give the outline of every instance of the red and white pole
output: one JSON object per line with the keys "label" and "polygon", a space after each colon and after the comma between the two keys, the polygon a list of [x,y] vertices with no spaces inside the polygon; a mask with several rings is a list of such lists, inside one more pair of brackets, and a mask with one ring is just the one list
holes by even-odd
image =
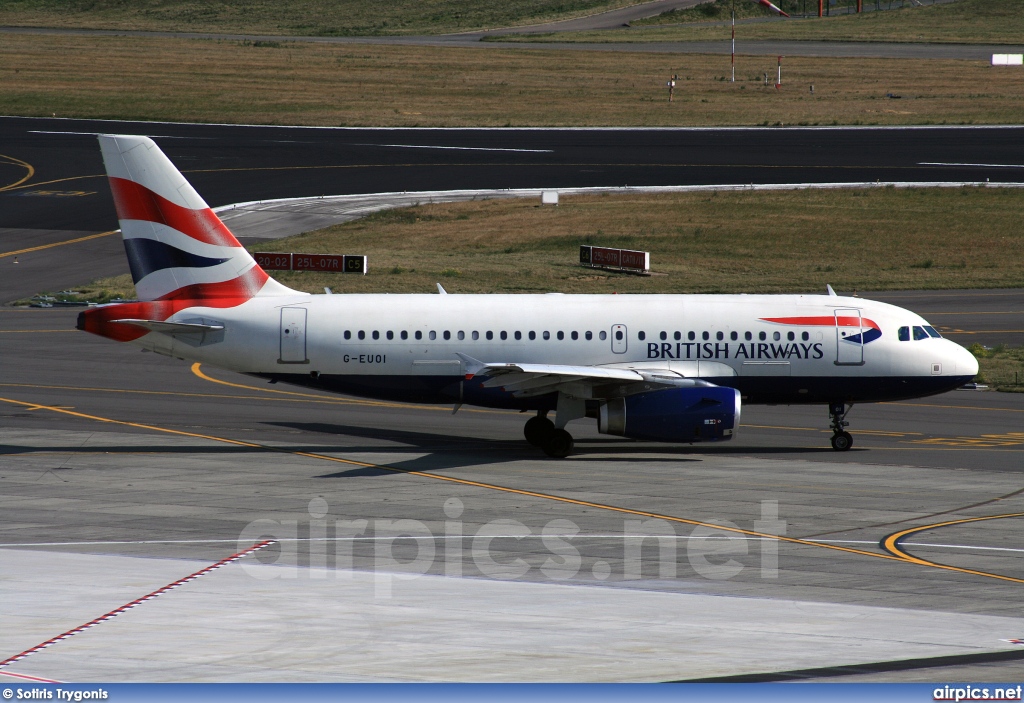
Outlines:
{"label": "red and white pole", "polygon": [[732,28],[731,51],[731,82],[735,82],[735,10],[733,7],[732,14]]}

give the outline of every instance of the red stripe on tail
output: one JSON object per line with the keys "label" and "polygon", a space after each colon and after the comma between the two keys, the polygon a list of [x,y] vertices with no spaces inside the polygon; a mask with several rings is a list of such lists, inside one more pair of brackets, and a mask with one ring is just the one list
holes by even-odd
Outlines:
{"label": "red stripe on tail", "polygon": [[119,220],[142,220],[166,225],[204,243],[222,246],[240,247],[241,245],[230,231],[209,208],[195,210],[177,205],[136,182],[114,177],[108,177],[111,187]]}

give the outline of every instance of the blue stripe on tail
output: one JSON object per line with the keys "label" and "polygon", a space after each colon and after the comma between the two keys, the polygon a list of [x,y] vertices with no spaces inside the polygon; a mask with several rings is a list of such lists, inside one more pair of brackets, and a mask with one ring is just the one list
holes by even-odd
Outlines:
{"label": "blue stripe on tail", "polygon": [[170,268],[205,268],[218,265],[230,260],[226,258],[209,258],[190,253],[156,240],[140,238],[132,238],[123,240],[133,280],[136,283],[152,272]]}

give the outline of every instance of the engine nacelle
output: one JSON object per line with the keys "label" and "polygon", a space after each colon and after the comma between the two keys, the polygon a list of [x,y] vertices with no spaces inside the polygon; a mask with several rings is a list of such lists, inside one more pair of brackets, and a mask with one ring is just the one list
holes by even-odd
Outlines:
{"label": "engine nacelle", "polygon": [[693,388],[674,388],[608,400],[600,406],[598,428],[601,433],[617,435],[643,440],[690,443],[728,440],[733,438],[740,423],[741,403],[739,391],[728,387],[710,386]]}

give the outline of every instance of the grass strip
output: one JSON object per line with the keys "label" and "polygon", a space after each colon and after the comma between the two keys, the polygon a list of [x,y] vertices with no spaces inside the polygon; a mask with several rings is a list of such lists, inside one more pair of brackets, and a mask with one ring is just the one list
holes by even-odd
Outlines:
{"label": "grass strip", "polygon": [[[291,43],[263,44],[238,41],[36,35],[5,35],[0,48],[0,114],[141,120],[346,126],[651,126],[909,124],[1002,124],[1019,122],[1024,106],[1024,71],[995,69],[980,61],[900,60],[898,71],[891,60],[786,58],[782,90],[762,85],[764,72],[774,77],[775,57],[737,57],[737,83],[728,83],[729,56],[452,48]],[[665,82],[673,72],[681,75],[674,102],[668,103]]]}

